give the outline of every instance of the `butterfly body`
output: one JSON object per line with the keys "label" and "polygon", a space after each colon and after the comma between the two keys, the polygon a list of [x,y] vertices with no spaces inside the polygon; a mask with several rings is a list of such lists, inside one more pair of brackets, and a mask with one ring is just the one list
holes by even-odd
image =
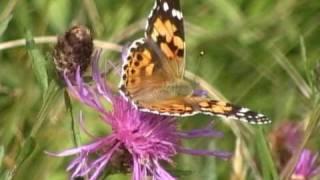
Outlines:
{"label": "butterfly body", "polygon": [[226,117],[242,120],[254,124],[263,124],[270,123],[270,120],[265,116],[245,108],[233,105],[229,103],[210,99],[210,98],[197,95],[189,82],[183,79],[185,64],[185,47],[183,17],[180,7],[180,0],[156,0],[154,7],[149,16],[144,37],[133,42],[127,50],[124,62],[122,68],[122,77],[119,85],[120,93],[142,111],[172,116],[189,116],[200,113],[211,115]]}

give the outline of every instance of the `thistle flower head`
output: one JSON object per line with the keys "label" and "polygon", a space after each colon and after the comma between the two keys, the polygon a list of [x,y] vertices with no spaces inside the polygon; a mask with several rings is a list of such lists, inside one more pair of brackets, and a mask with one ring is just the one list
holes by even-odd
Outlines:
{"label": "thistle flower head", "polygon": [[[65,75],[68,90],[83,103],[97,110],[105,124],[112,127],[112,132],[105,136],[95,139],[89,144],[81,146],[77,148],[66,150],[54,156],[61,156],[78,155],[69,165],[68,170],[72,173],[71,177],[87,176],[91,180],[95,180],[102,174],[104,169],[109,168],[115,165],[123,171],[132,173],[132,180],[142,180],[151,177],[156,180],[171,180],[176,179],[171,175],[162,167],[163,163],[172,163],[172,157],[180,153],[199,155],[215,156],[225,159],[230,157],[230,153],[219,151],[195,150],[182,147],[180,141],[186,139],[200,137],[213,137],[222,136],[222,134],[207,127],[203,129],[198,129],[187,132],[178,131],[176,122],[174,118],[170,117],[141,112],[128,102],[121,96],[116,93],[113,93],[102,78],[97,63],[100,54],[95,54],[93,65],[93,79],[96,85],[92,86],[85,84],[81,77],[79,67],[76,74],[76,84],[72,84],[67,75]],[[112,110],[106,109],[101,101],[103,100],[109,102],[112,106]]]}
{"label": "thistle flower head", "polygon": [[270,134],[270,138],[271,144],[274,154],[278,160],[279,169],[280,168],[284,167],[291,157],[292,155],[295,151],[300,143],[301,143],[302,139],[303,132],[301,124],[292,122],[284,122],[276,127]]}
{"label": "thistle flower head", "polygon": [[291,178],[291,180],[307,180],[314,176],[319,174],[320,172],[319,162],[318,158],[318,154],[315,154],[310,151],[311,150],[304,149],[300,155],[299,158],[298,163],[296,164],[294,172]]}
{"label": "thistle flower head", "polygon": [[[302,141],[303,135],[303,130],[301,124],[292,122],[286,122],[279,125],[271,134],[271,142],[279,163],[279,169],[281,170],[289,161],[297,151],[299,146]],[[299,159],[296,165],[293,173],[290,179],[293,180],[307,180],[319,173],[320,171],[318,160],[318,154],[313,153],[307,149],[303,149],[300,155],[299,154]]]}
{"label": "thistle flower head", "polygon": [[53,57],[57,72],[61,79],[63,76],[63,72],[67,75],[69,80],[74,81],[75,74],[78,66],[80,69],[80,73],[82,73],[86,70],[90,63],[91,55],[93,51],[93,39],[90,30],[84,26],[77,25],[72,27],[66,32],[62,36],[58,36],[57,43],[54,48]]}

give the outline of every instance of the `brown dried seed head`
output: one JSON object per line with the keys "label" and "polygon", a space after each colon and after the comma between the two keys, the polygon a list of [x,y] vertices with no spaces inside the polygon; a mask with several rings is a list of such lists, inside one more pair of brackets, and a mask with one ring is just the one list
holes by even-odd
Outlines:
{"label": "brown dried seed head", "polygon": [[93,39],[91,35],[90,30],[84,26],[77,25],[69,29],[65,34],[58,37],[58,41],[56,45],[53,53],[54,61],[57,70],[60,77],[64,77],[63,76],[64,71],[66,71],[69,78],[73,79],[76,71],[77,66],[80,66],[80,72],[83,73],[90,64],[91,55],[93,51]]}

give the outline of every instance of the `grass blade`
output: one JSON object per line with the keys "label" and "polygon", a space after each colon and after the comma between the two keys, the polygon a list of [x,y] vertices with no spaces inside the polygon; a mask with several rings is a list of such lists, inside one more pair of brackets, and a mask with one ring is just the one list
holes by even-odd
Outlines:
{"label": "grass blade", "polygon": [[3,163],[4,151],[4,147],[2,146],[0,146],[0,169],[1,171],[2,161]]}
{"label": "grass blade", "polygon": [[298,88],[299,88],[301,92],[305,97],[310,98],[312,93],[311,89],[305,80],[300,74],[298,71],[282,52],[281,52],[276,48],[272,48],[271,52],[273,52],[274,59],[278,62],[280,66],[284,69],[296,84]]}
{"label": "grass blade", "polygon": [[27,43],[27,45],[26,47],[30,56],[32,60],[32,66],[36,77],[39,82],[41,87],[43,91],[46,91],[48,87],[48,78],[46,66],[46,61],[43,54],[41,52],[36,46],[31,33],[30,31],[27,31],[26,39]]}
{"label": "grass blade", "polygon": [[15,166],[8,174],[6,178],[7,179],[9,180],[14,179],[15,174],[19,171],[19,169],[23,164],[32,154],[36,149],[37,144],[36,143],[35,139],[31,137],[29,137],[24,143],[19,152],[16,158],[16,162],[17,162]]}
{"label": "grass blade", "polygon": [[279,179],[271,154],[263,132],[263,128],[261,127],[256,130],[256,137],[257,147],[260,164],[260,166],[262,170],[263,179],[266,180],[270,180]]}
{"label": "grass blade", "polygon": [[30,134],[30,136],[34,137],[38,132],[48,114],[49,109],[50,111],[50,106],[52,106],[53,102],[57,100],[56,99],[60,97],[60,92],[56,84],[52,81],[49,86],[48,91],[47,90],[45,94],[44,92],[44,97],[42,103],[39,113],[37,115],[37,119],[35,122]]}
{"label": "grass blade", "polygon": [[0,22],[0,36],[2,36],[6,29],[7,29],[8,25],[12,18],[11,14],[10,16],[6,17],[3,21]]}

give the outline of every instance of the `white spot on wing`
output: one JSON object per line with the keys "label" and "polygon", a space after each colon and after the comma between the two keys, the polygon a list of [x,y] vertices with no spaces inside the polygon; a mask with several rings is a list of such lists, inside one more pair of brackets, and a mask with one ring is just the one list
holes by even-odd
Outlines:
{"label": "white spot on wing", "polygon": [[180,20],[182,20],[183,17],[182,12],[178,11],[180,10],[172,9],[172,16],[178,18]]}
{"label": "white spot on wing", "polygon": [[235,114],[240,117],[244,117],[246,115],[243,113],[238,112],[238,113]]}
{"label": "white spot on wing", "polygon": [[168,11],[169,10],[169,6],[167,2],[164,2],[163,7],[164,11]]}
{"label": "white spot on wing", "polygon": [[239,112],[244,113],[248,112],[250,110],[247,108],[241,108]]}

